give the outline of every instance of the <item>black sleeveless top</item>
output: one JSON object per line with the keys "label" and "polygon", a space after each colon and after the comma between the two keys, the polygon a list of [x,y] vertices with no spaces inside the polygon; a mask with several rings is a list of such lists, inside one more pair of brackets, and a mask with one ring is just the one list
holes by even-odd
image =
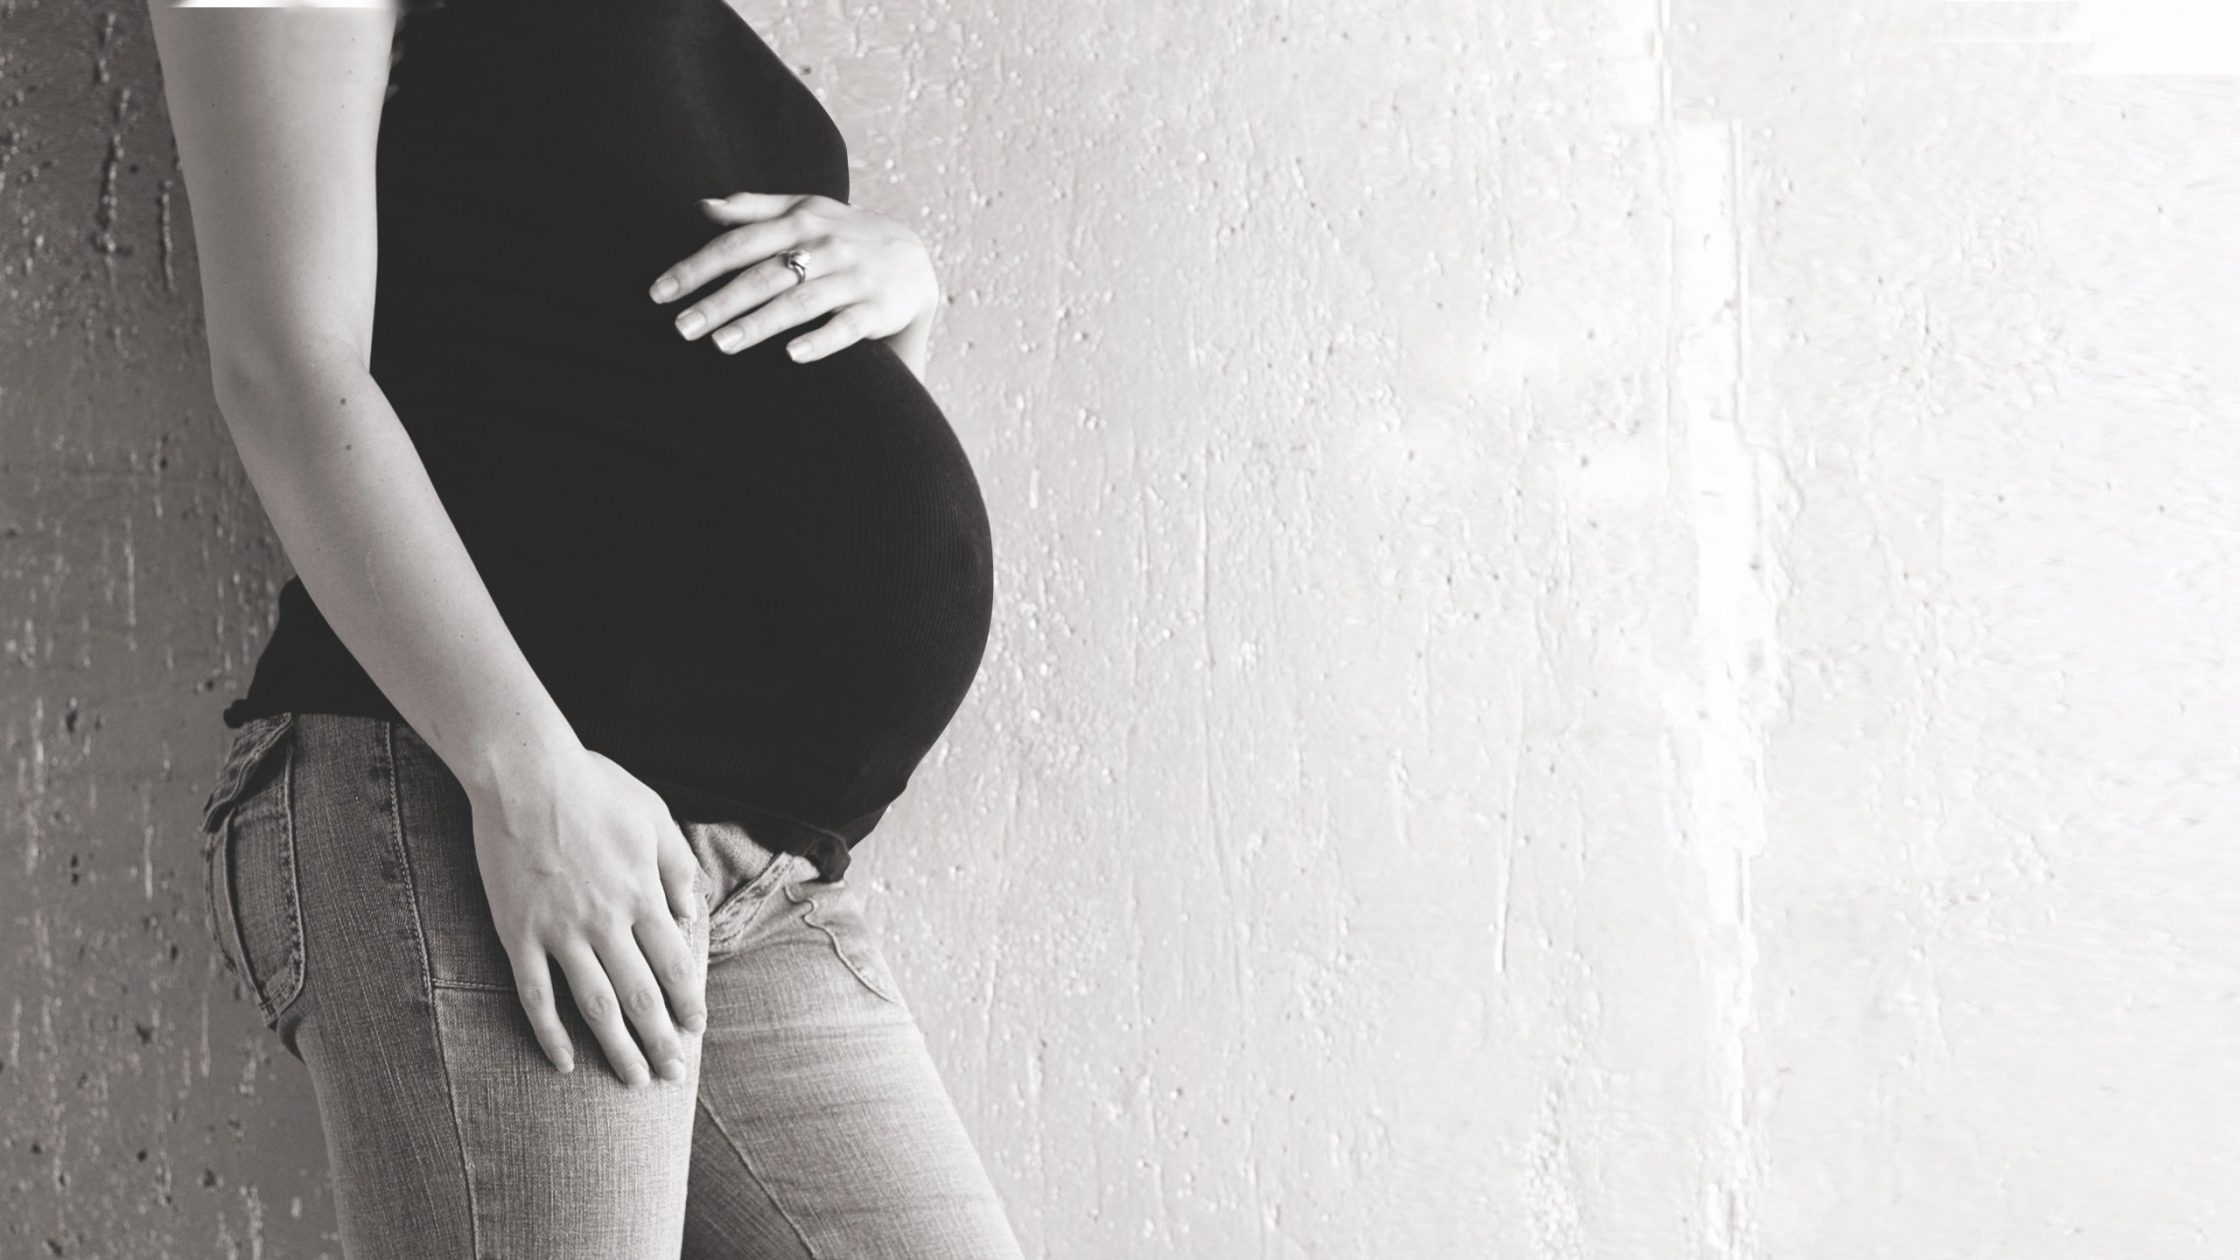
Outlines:
{"label": "black sleeveless top", "polygon": [[[666,304],[648,298],[653,279],[725,229],[695,208],[697,199],[748,190],[849,196],[845,141],[815,96],[724,0],[407,0],[395,44],[377,157],[379,262],[370,371],[396,409],[510,632],[580,738],[657,790],[679,818],[739,821],[771,849],[803,853],[834,880],[961,705],[981,663],[992,611],[991,529],[973,470],[947,419],[910,370],[883,342],[860,342],[812,363],[794,364],[782,347],[822,317],[732,355],[676,334],[674,315],[736,273]],[[402,719],[291,578],[247,693],[225,710],[227,726],[290,709]]]}

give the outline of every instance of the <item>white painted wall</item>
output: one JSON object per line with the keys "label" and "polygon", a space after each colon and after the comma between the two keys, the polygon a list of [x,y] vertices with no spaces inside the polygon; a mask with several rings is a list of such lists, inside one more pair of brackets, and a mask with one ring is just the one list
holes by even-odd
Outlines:
{"label": "white painted wall", "polygon": [[1049,1257],[2214,1257],[2240,1250],[2227,1189],[2240,1162],[2240,852],[2234,849],[2239,440],[2231,429],[2238,88],[2217,82],[2082,77],[2035,6],[1643,3],[1366,2],[1231,6],[980,3],[796,8],[774,31],[797,50],[847,50],[828,99],[857,139],[858,199],[925,211],[952,295],[933,371],[991,486],[1001,555],[999,635],[979,692],[865,858],[898,967],[1031,1245]]}

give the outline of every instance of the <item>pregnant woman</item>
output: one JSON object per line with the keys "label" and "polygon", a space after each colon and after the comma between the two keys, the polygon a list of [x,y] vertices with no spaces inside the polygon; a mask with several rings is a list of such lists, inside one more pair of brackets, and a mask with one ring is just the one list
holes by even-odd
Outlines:
{"label": "pregnant woman", "polygon": [[964,700],[983,658],[993,600],[989,521],[965,451],[918,378],[939,293],[925,249],[908,227],[850,203],[846,145],[817,99],[726,0],[409,0],[395,8],[203,8],[153,0],[153,22],[192,212],[216,396],[245,468],[294,568],[247,691],[225,711],[232,739],[203,812],[216,941],[278,1040],[309,1067],[327,1144],[345,1253],[351,1257],[1017,1257],[1018,1245],[844,872]]}

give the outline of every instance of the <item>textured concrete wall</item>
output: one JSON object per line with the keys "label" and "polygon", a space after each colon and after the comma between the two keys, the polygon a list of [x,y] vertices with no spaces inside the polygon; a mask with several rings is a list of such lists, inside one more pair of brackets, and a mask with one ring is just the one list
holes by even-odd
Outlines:
{"label": "textured concrete wall", "polygon": [[[1331,0],[1283,6],[741,3],[853,137],[858,200],[923,224],[953,300],[936,333],[934,382],[985,476],[1000,554],[997,636],[975,697],[861,859],[893,960],[1033,1254],[1057,1257],[2222,1257],[2240,1244],[2219,1197],[2240,1149],[2235,755],[2234,432],[2232,222],[2240,94],[2228,83],[2070,77],[2075,49],[2010,43],[2055,6]],[[0,1253],[127,1257],[334,1254],[309,1089],[215,966],[203,927],[192,815],[224,744],[216,709],[243,681],[286,570],[207,397],[191,241],[142,10],[0,6],[0,731],[13,777],[0,896]]]}
{"label": "textured concrete wall", "polygon": [[1710,317],[1738,370],[1712,388],[1678,391],[1702,416],[1734,417],[1752,463],[1753,541],[1721,562],[1751,635],[1738,663],[1774,662],[1779,705],[1755,706],[1757,805],[1738,834],[1745,948],[1715,979],[1737,998],[1746,1255],[1831,1257],[2207,1257],[2240,1254],[2230,1186],[2240,1159],[2240,861],[2235,765],[2240,499],[2240,382],[2231,351],[2240,305],[2240,82],[2065,75],[2091,48],[2012,42],[2059,29],[2067,5],[1787,6],[1721,0],[1674,30],[1674,113],[1686,122],[1677,175],[1682,273],[1692,252],[1706,279],[1681,291],[1740,300],[1738,317]]}
{"label": "textured concrete wall", "polygon": [[0,6],[0,741],[9,788],[0,865],[0,1256],[204,1257],[316,1254],[328,1196],[304,1169],[320,1146],[301,1129],[312,1100],[307,1083],[232,995],[205,928],[195,811],[225,744],[215,717],[225,691],[242,681],[285,567],[210,401],[186,208],[143,9],[17,3]]}

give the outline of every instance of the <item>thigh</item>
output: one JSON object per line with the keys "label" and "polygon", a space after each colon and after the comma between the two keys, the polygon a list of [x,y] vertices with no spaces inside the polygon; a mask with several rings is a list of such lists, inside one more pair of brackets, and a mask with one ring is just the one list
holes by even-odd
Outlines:
{"label": "thigh", "polygon": [[[854,887],[795,878],[775,882],[737,940],[710,954],[708,1004],[683,1253],[690,1260],[799,1258],[869,1260],[1014,1260],[1021,1255],[998,1198],[864,918]],[[805,862],[796,861],[790,874],[814,876]]]}
{"label": "thigh", "polygon": [[[274,1025],[310,1068],[325,1133],[346,1255],[356,1260],[374,1257],[670,1257],[679,1246],[692,1136],[692,1080],[627,1088],[607,1070],[595,1038],[561,995],[565,1019],[577,1044],[578,1069],[562,1076],[544,1058],[522,1014],[474,863],[470,811],[462,789],[427,745],[402,724],[337,715],[293,714],[287,801],[302,959],[302,988]],[[236,868],[232,884],[245,902],[256,901],[256,873]],[[704,915],[694,937],[705,947]]]}

